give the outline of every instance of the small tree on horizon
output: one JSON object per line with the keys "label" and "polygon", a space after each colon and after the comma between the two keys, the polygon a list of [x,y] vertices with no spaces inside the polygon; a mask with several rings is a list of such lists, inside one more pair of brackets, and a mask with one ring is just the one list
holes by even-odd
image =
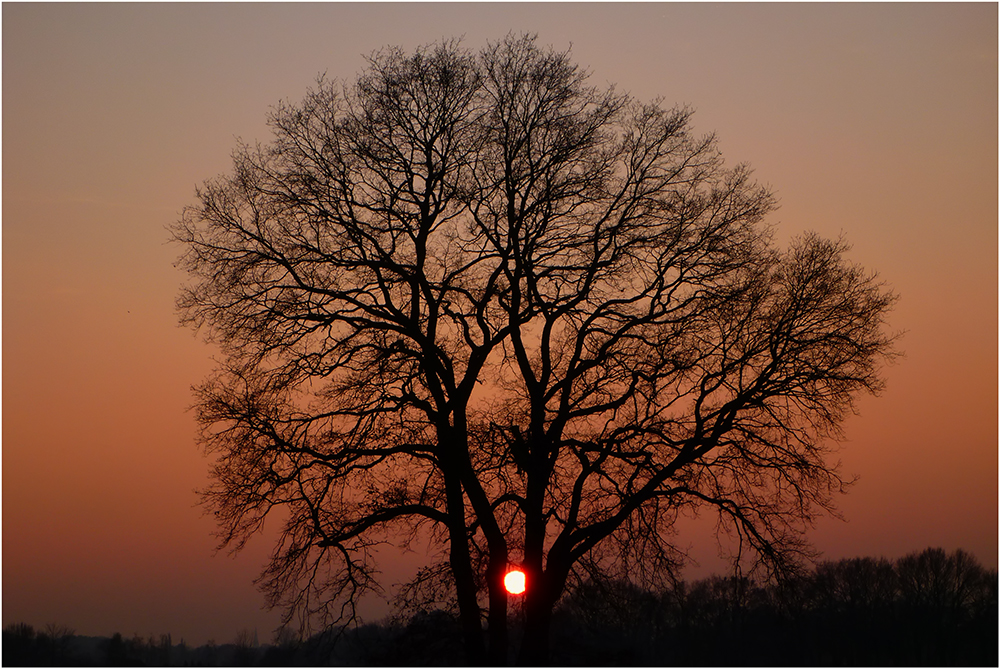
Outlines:
{"label": "small tree on horizon", "polygon": [[641,103],[612,89],[595,89],[567,54],[537,47],[534,38],[509,36],[473,54],[454,42],[377,52],[352,85],[321,80],[300,104],[280,103],[271,115],[272,143],[236,149],[233,174],[206,182],[173,230],[192,280],[178,299],[181,322],[203,330],[224,354],[217,371],[196,390],[202,445],[216,458],[203,502],[217,515],[222,544],[238,550],[279,507],[287,518],[260,584],[286,620],[350,621],[359,595],[380,588],[372,548],[381,542],[401,545],[425,531],[448,557],[422,571],[410,592],[444,583],[454,593],[469,663],[506,663],[508,597],[501,580],[512,562],[528,573],[521,663],[545,664],[553,607],[574,579],[626,577],[648,583],[665,576],[684,556],[672,543],[677,516],[710,508],[758,566],[779,571],[810,553],[801,533],[818,514],[831,510],[845,483],[828,453],[857,394],[881,389],[880,366],[895,353],[884,323],[895,297],[876,277],[844,259],[848,244],[805,233],[784,250],[775,249],[765,218],[776,206],[770,190],[754,182],[748,166],[725,167],[713,136],[692,135],[689,109]]}

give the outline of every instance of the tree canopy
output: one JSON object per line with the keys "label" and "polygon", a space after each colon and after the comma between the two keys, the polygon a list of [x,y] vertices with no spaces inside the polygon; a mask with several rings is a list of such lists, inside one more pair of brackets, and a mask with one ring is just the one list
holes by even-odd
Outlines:
{"label": "tree canopy", "polygon": [[196,389],[202,443],[215,458],[205,502],[218,518],[222,544],[238,549],[276,509],[285,520],[278,545],[260,581],[272,605],[284,606],[287,618],[351,619],[358,596],[380,588],[373,546],[404,543],[423,532],[442,548],[445,562],[429,564],[406,592],[416,598],[446,590],[460,613],[469,661],[505,662],[508,654],[506,569],[516,563],[528,574],[522,661],[545,662],[552,609],[569,584],[591,576],[662,580],[683,557],[672,537],[678,514],[712,509],[746,555],[779,571],[809,552],[801,532],[818,513],[830,511],[845,482],[828,452],[858,394],[881,389],[880,367],[895,352],[884,321],[896,297],[875,276],[845,259],[846,242],[804,233],[783,250],[775,247],[766,218],[777,202],[746,165],[725,166],[714,136],[693,134],[690,110],[640,102],[612,88],[595,88],[568,54],[539,47],[531,36],[509,36],[474,53],[452,41],[429,45],[409,54],[389,47],[370,57],[367,68],[351,84],[321,79],[299,104],[280,103],[271,113],[272,142],[238,147],[232,173],[206,182],[173,230],[191,279],[178,300],[181,320],[204,331],[223,351],[217,372]]}

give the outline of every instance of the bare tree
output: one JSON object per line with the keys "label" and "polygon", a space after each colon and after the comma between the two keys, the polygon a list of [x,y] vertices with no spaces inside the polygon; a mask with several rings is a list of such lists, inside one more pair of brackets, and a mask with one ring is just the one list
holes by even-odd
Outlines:
{"label": "bare tree", "polygon": [[677,514],[710,508],[761,565],[778,570],[808,552],[801,531],[844,486],[826,446],[859,393],[880,390],[879,365],[894,352],[883,321],[895,298],[875,277],[843,259],[847,244],[805,234],[784,251],[775,250],[765,219],[776,203],[745,166],[725,167],[712,136],[694,137],[687,108],[668,109],[587,85],[588,76],[564,54],[539,48],[532,37],[508,37],[474,54],[451,41],[407,53],[383,49],[351,86],[321,79],[301,104],[279,104],[270,117],[274,141],[236,150],[233,174],[206,183],[173,230],[192,280],[178,299],[182,322],[204,329],[225,355],[216,373],[196,390],[202,443],[216,458],[205,502],[218,518],[222,544],[238,550],[276,508],[288,519],[260,585],[287,619],[351,620],[358,596],[380,587],[371,548],[382,542],[404,544],[425,530],[446,550],[447,562],[427,568],[413,587],[444,582],[453,590],[470,662],[505,663],[508,649],[505,571],[516,562],[528,573],[522,662],[545,662],[552,607],[573,579],[601,574],[651,580],[663,577],[683,557],[670,541]]}

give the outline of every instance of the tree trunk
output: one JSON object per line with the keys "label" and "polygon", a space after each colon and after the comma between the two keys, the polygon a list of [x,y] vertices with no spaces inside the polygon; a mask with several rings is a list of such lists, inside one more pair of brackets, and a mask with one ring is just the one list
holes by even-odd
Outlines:
{"label": "tree trunk", "polygon": [[553,606],[554,602],[550,596],[548,589],[540,583],[535,583],[535,592],[526,592],[524,636],[517,660],[519,666],[545,666],[550,664],[550,652],[549,641]]}
{"label": "tree trunk", "polygon": [[570,570],[570,562],[562,551],[549,551],[547,562],[547,567],[543,573],[540,569],[533,588],[529,587],[526,592],[524,636],[517,663],[522,666],[543,666],[551,663],[550,646],[551,624],[555,605],[564,590]]}
{"label": "tree trunk", "polygon": [[507,594],[503,582],[509,556],[504,548],[498,556],[491,548],[490,555],[490,562],[487,575],[489,594],[489,615],[488,619],[489,637],[488,662],[494,666],[502,666],[507,664],[508,638],[507,613],[508,605]]}
{"label": "tree trunk", "polygon": [[529,666],[539,666],[548,664],[549,631],[553,600],[551,594],[550,575],[544,571],[544,548],[546,533],[546,521],[544,513],[544,492],[550,469],[546,460],[547,455],[544,440],[534,440],[529,449],[529,467],[525,495],[525,530],[523,567],[526,573],[524,636],[518,658],[518,664]]}
{"label": "tree trunk", "polygon": [[486,654],[486,649],[482,632],[479,607],[467,546],[458,546],[453,538],[451,545],[450,563],[455,577],[457,598],[459,607],[459,615],[466,653],[466,658],[469,665],[476,666],[485,664]]}
{"label": "tree trunk", "polygon": [[460,621],[468,665],[483,665],[486,661],[486,649],[481,626],[480,611],[468,543],[462,488],[457,476],[448,476],[446,471],[445,481],[449,522],[449,560],[455,581]]}

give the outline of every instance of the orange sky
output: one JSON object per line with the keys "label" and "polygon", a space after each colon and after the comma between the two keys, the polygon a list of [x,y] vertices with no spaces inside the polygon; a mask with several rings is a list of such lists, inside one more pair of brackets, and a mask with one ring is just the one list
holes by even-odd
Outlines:
{"label": "orange sky", "polygon": [[[213,554],[212,524],[194,504],[209,465],[195,446],[189,387],[210,372],[212,349],[177,325],[172,303],[183,276],[171,266],[180,250],[166,243],[167,230],[200,182],[228,169],[235,138],[268,140],[264,115],[280,99],[298,100],[320,72],[351,79],[364,65],[363,55],[391,43],[407,48],[461,34],[472,49],[511,30],[538,32],[540,43],[568,48],[600,86],[611,81],[638,98],[692,105],[696,130],[716,132],[728,162],[749,161],[783,204],[774,219],[780,241],[808,229],[853,242],[852,259],[878,271],[903,297],[892,318],[907,356],[887,371],[888,389],[881,398],[862,400],[860,416],[849,420],[841,460],[861,480],[839,505],[850,522],[822,521],[810,537],[829,559],[869,554],[895,557],[930,546],[968,549],[990,568],[997,568],[998,434],[997,4],[510,4],[100,5],[3,3],[2,364],[3,624],[58,622],[88,635],[172,633],[174,640],[230,642],[241,628],[256,628],[265,640],[278,622],[251,583],[270,547],[265,537],[236,559]],[[714,565],[715,548],[697,526],[689,536],[702,575]],[[406,569],[387,559],[387,570],[399,579]]]}

